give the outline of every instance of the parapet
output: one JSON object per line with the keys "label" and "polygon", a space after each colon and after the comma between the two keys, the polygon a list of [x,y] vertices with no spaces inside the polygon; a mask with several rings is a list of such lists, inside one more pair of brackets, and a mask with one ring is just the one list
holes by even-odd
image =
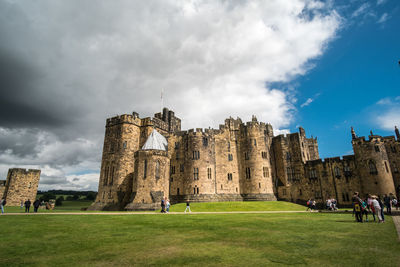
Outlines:
{"label": "parapet", "polygon": [[8,172],[16,173],[20,173],[25,175],[31,173],[40,174],[41,172],[41,170],[36,169],[32,169],[16,168],[12,168],[8,170],[10,171]]}
{"label": "parapet", "polygon": [[135,124],[139,126],[141,124],[139,116],[139,114],[135,112],[132,113],[134,114],[126,114],[120,115],[110,118],[109,117],[106,121],[106,127],[108,127],[124,123]]}

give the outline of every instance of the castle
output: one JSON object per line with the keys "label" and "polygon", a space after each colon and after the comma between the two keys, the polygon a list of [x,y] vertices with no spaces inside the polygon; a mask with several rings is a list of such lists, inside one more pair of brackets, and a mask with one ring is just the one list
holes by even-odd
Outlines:
{"label": "castle", "polygon": [[354,155],[323,159],[319,158],[317,138],[307,138],[304,129],[300,127],[297,133],[274,136],[272,125],[257,121],[255,115],[250,122],[244,123],[239,119],[228,118],[218,129],[193,129],[181,132],[181,120],[175,116],[174,112],[164,108],[162,113],[155,114],[153,118],[140,118],[138,113],[127,114],[107,119],[97,199],[89,209],[94,210],[150,210],[159,209],[161,198],[166,197],[173,203],[188,201],[200,202],[217,201],[285,200],[303,204],[310,198],[314,198],[321,203],[328,198],[336,198],[341,205],[350,205],[352,193],[357,190],[363,195],[367,193],[380,195],[392,193],[400,193],[400,175],[397,167],[400,162],[400,131],[395,127],[396,138],[392,136],[386,137],[371,134],[368,140],[364,137],[357,137],[353,129],[351,133]]}
{"label": "castle", "polygon": [[22,200],[24,202],[29,199],[33,202],[36,198],[38,185],[39,183],[41,170],[31,169],[28,170],[19,168],[13,168],[8,171],[7,180],[0,180],[0,199],[6,199],[7,203],[7,206],[19,206]]}

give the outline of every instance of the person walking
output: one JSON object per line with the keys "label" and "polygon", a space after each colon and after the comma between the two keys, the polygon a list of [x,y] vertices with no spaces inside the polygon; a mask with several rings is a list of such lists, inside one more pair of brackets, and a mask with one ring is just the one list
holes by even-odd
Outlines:
{"label": "person walking", "polygon": [[21,200],[20,205],[20,209],[22,210],[24,206],[24,202],[25,201]]}
{"label": "person walking", "polygon": [[311,199],[309,199],[306,204],[307,204],[307,208],[306,211],[307,211],[311,209]]}
{"label": "person walking", "polygon": [[34,208],[34,212],[37,213],[39,207],[41,202],[40,201],[39,199],[36,199],[33,204]]}
{"label": "person walking", "polygon": [[165,198],[162,198],[161,203],[161,213],[165,213]]}
{"label": "person walking", "polygon": [[170,206],[170,202],[168,198],[166,201],[166,212],[169,213]]}
{"label": "person walking", "polygon": [[378,200],[377,201],[378,197],[376,196],[372,196],[372,203],[375,213],[377,216],[379,221],[378,222],[378,223],[382,223],[383,221],[381,214],[381,207]]}
{"label": "person walking", "polygon": [[357,222],[361,222],[362,224],[363,220],[361,210],[362,201],[359,197],[358,192],[354,192],[353,199],[352,197],[353,209],[353,216],[355,213],[356,220]]}
{"label": "person walking", "polygon": [[391,214],[391,198],[386,194],[385,194],[383,199],[384,201],[384,205],[386,206],[387,212],[390,216]]}
{"label": "person walking", "polygon": [[4,214],[4,207],[6,204],[6,199],[1,199],[0,203],[1,213],[2,214]]}
{"label": "person walking", "polygon": [[380,210],[382,221],[383,222],[385,221],[384,214],[384,205],[381,199],[380,195],[378,195],[377,198],[377,200],[380,206],[381,210]]}
{"label": "person walking", "polygon": [[191,212],[190,208],[190,204],[189,199],[186,203],[186,208],[184,212],[186,213],[188,210],[189,214]]}
{"label": "person walking", "polygon": [[31,205],[31,201],[28,199],[29,200],[25,201],[24,205],[25,203],[25,212],[28,213],[29,213],[29,210]]}
{"label": "person walking", "polygon": [[398,200],[395,198],[393,198],[392,201],[392,206],[396,208],[397,211],[398,209]]}

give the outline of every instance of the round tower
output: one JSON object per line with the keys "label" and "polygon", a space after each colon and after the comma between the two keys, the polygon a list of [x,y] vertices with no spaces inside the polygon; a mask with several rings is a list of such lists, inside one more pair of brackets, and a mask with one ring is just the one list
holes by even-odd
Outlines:
{"label": "round tower", "polygon": [[142,148],[142,149],[135,153],[135,169],[133,179],[131,202],[124,208],[127,210],[155,210],[160,208],[161,200],[165,197],[169,197],[169,170],[170,162],[167,151],[167,142],[165,138],[155,130],[151,134]]}
{"label": "round tower", "polygon": [[265,124],[259,124],[254,116],[253,117],[252,121],[247,123],[242,129],[240,142],[242,158],[241,163],[241,194],[245,200],[276,200],[273,189],[273,184],[272,180],[269,148],[270,146],[270,139],[268,135],[269,132],[265,126]]}
{"label": "round tower", "polygon": [[386,150],[381,136],[371,134],[368,141],[363,137],[358,138],[352,130],[352,142],[356,163],[361,183],[361,195],[369,194],[382,195],[396,192],[395,190],[394,184]]}

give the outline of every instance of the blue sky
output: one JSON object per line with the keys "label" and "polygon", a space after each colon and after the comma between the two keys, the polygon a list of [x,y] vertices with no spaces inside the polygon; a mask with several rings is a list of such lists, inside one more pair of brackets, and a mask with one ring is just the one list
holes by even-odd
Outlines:
{"label": "blue sky", "polygon": [[[370,7],[357,17],[352,17],[353,12],[359,8],[363,1],[354,1],[353,6],[346,9],[341,15],[345,17],[345,25],[338,33],[337,38],[330,43],[323,56],[314,61],[315,67],[305,75],[298,78],[291,82],[301,94],[298,97],[296,117],[290,125],[291,132],[296,131],[296,127],[300,125],[304,127],[308,135],[318,136],[321,157],[333,157],[352,153],[350,127],[353,126],[359,136],[368,136],[371,129],[374,134],[385,135],[394,135],[394,124],[399,122],[400,115],[395,106],[399,107],[400,86],[400,67],[398,62],[400,58],[400,1],[387,1],[377,6],[375,1],[369,1]],[[391,108],[395,109],[397,116],[393,117],[393,125],[390,129],[378,120],[378,117],[390,112]],[[311,103],[302,106],[310,97]],[[383,17],[387,20],[379,21]],[[374,15],[367,13],[372,11]],[[377,104],[380,100],[382,104]]]}

